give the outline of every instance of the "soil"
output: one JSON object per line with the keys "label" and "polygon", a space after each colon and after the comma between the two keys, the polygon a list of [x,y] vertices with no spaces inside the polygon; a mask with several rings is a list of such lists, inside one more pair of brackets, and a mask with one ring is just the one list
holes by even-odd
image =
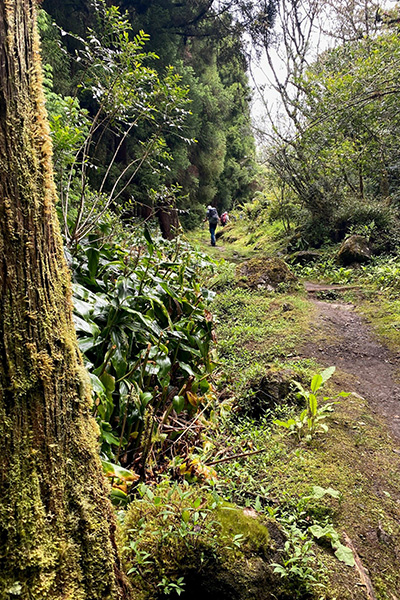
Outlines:
{"label": "soil", "polygon": [[301,351],[301,355],[307,358],[315,358],[320,363],[326,366],[334,365],[343,372],[354,377],[354,389],[349,391],[354,391],[367,400],[371,411],[384,417],[395,442],[400,446],[400,384],[398,380],[400,369],[400,356],[393,353],[375,338],[365,318],[358,314],[354,305],[342,302],[328,302],[319,300],[314,297],[315,292],[327,294],[332,291],[344,290],[344,286],[332,286],[308,283],[304,284],[316,309],[315,321],[312,328],[315,336],[312,342],[306,344]]}
{"label": "soil", "polygon": [[[343,286],[330,286],[315,284],[306,284],[306,289],[315,308],[310,341],[303,346],[300,353],[303,358],[313,358],[326,367],[334,365],[338,368],[335,377],[347,392],[356,393],[358,397],[350,396],[334,414],[338,428],[330,427],[330,459],[342,463],[349,483],[344,487],[339,485],[337,489],[345,489],[346,500],[341,508],[342,536],[351,535],[361,568],[353,572],[351,576],[360,577],[359,582],[341,581],[337,573],[331,577],[343,592],[343,598],[377,600],[397,600],[400,592],[399,514],[400,496],[399,480],[400,430],[400,356],[387,348],[378,340],[366,318],[358,313],[354,305],[337,299],[338,292],[344,291]],[[357,440],[357,426],[363,429],[365,438]],[[367,411],[356,407],[357,399],[368,407]],[[321,301],[316,295],[327,298],[337,295],[334,301]],[[354,444],[348,442],[354,431]]]}

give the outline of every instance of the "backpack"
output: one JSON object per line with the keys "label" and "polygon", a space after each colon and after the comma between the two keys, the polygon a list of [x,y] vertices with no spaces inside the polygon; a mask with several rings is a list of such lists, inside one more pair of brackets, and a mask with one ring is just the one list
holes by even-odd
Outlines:
{"label": "backpack", "polygon": [[218,218],[218,213],[216,208],[210,208],[208,212],[208,220],[211,225],[216,225],[218,222],[219,216]]}

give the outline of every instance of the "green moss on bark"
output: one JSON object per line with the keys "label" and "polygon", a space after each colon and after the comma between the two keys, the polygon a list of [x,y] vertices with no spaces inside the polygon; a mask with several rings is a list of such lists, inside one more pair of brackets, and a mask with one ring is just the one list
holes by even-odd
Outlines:
{"label": "green moss on bark", "polygon": [[3,442],[0,463],[0,598],[59,599],[84,600],[129,598],[128,587],[120,570],[114,539],[115,526],[97,453],[97,432],[90,415],[90,391],[76,342],[71,313],[71,290],[55,208],[55,190],[52,176],[51,145],[44,107],[38,39],[35,27],[36,9],[33,0],[10,0],[0,5],[0,438]]}

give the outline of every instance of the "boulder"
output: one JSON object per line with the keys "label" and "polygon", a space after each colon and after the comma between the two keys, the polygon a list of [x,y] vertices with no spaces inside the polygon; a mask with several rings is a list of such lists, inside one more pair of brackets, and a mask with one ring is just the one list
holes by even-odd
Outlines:
{"label": "boulder", "polygon": [[[186,488],[184,497],[176,487],[164,484],[157,487],[158,503],[148,499],[136,498],[130,504],[119,532],[123,560],[134,591],[134,600],[155,600],[165,595],[156,591],[162,578],[173,582],[180,577],[184,578],[185,585],[181,598],[187,600],[290,600],[293,594],[288,595],[281,577],[273,572],[272,563],[280,561],[285,541],[285,535],[276,521],[270,518],[262,517],[254,509],[241,507],[225,502],[215,508],[215,497],[201,488]],[[140,565],[136,569],[139,553],[147,553],[145,577],[141,576]],[[191,508],[198,497],[201,501],[200,516],[196,525],[192,519],[195,513]],[[168,513],[168,528],[164,523]],[[181,525],[188,522],[188,530]],[[240,543],[234,543],[239,537]]]}
{"label": "boulder", "polygon": [[239,286],[246,287],[253,289],[265,289],[269,291],[273,291],[277,288],[279,284],[285,283],[293,286],[297,282],[297,278],[290,270],[287,264],[280,258],[257,257],[246,261],[238,265],[236,273]]}
{"label": "boulder", "polygon": [[337,254],[337,261],[344,266],[356,263],[363,263],[368,262],[371,258],[372,254],[368,244],[368,240],[364,237],[360,235],[352,235],[343,242]]}
{"label": "boulder", "polygon": [[[185,577],[186,588],[181,597],[184,600],[271,600],[293,598],[286,593],[280,577],[275,575],[271,566],[271,562],[279,561],[281,557],[278,549],[284,547],[285,537],[273,521],[261,523],[256,512],[248,509],[240,509],[226,503],[223,508],[218,510],[216,518],[220,525],[220,539],[225,541],[226,547],[218,561],[213,560],[205,561],[204,567],[193,572],[188,571]],[[227,541],[236,535],[243,536],[239,551]]]}
{"label": "boulder", "polygon": [[270,367],[247,381],[245,390],[238,404],[238,409],[241,413],[254,418],[258,418],[264,415],[269,409],[273,409],[284,402],[295,402],[296,398],[297,388],[294,382],[298,377],[294,371],[288,368],[284,368],[278,369],[274,367]]}

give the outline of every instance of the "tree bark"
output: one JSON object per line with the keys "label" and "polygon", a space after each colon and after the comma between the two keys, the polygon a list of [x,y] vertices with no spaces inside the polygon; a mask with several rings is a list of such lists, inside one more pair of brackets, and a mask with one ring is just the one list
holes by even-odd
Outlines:
{"label": "tree bark", "polygon": [[180,229],[180,225],[177,210],[175,206],[163,205],[159,205],[156,210],[156,212],[161,232],[163,238],[168,240],[172,240],[176,238],[178,234]]}
{"label": "tree bark", "polygon": [[0,454],[0,598],[86,600],[130,598],[130,593],[125,578],[120,569],[115,542],[115,524],[97,452],[97,428],[90,414],[91,396],[88,378],[78,350],[73,326],[70,278],[65,261],[55,207],[55,191],[52,174],[52,150],[43,98],[38,37],[36,29],[36,8],[34,0],[0,0],[0,438],[2,446]]}

